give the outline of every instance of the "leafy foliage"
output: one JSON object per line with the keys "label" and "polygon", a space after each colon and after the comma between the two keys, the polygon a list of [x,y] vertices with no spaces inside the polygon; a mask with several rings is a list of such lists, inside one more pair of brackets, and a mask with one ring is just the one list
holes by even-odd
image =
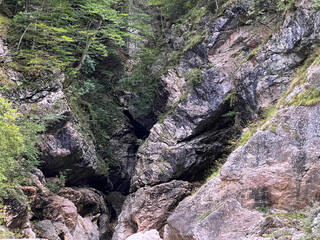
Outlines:
{"label": "leafy foliage", "polygon": [[254,0],[253,3],[251,11],[249,11],[248,15],[251,19],[246,23],[263,22],[264,22],[268,20],[270,14],[285,12],[293,7],[296,0]]}
{"label": "leafy foliage", "polygon": [[81,123],[86,132],[95,142],[97,152],[102,159],[110,160],[113,156],[109,151],[109,144],[110,136],[114,131],[118,124],[117,118],[118,119],[122,117],[122,113],[118,105],[113,100],[112,95],[115,94],[117,83],[119,77],[116,72],[122,72],[121,61],[117,53],[111,52],[108,58],[111,61],[106,61],[100,62],[96,59],[87,57],[81,70],[81,74],[75,79],[68,89],[68,94],[72,109]]}
{"label": "leafy foliage", "polygon": [[59,175],[53,178],[48,178],[45,186],[51,191],[56,194],[64,187],[65,187],[66,175],[66,173],[64,172],[60,172]]}
{"label": "leafy foliage", "polygon": [[298,95],[299,94],[296,94],[294,95],[292,100],[287,104],[289,105],[293,105],[298,106],[302,105],[307,106],[312,106],[320,102],[320,90],[316,89],[308,89],[308,90]]}
{"label": "leafy foliage", "polygon": [[158,7],[160,13],[160,17],[168,20],[173,21],[185,14],[193,7],[196,5],[196,1],[192,0],[179,0],[175,1],[165,0],[149,0],[149,5]]}
{"label": "leafy foliage", "polygon": [[277,113],[277,109],[275,106],[271,105],[270,105],[262,114],[261,118],[258,121],[250,123],[247,127],[243,133],[241,137],[238,141],[238,146],[242,146],[246,144],[251,137],[257,132],[257,130],[263,127],[262,130],[266,130],[270,125],[264,126],[263,125],[268,121]]}
{"label": "leafy foliage", "polygon": [[313,8],[318,9],[320,8],[320,0],[313,0]]}
{"label": "leafy foliage", "polygon": [[193,84],[191,85],[195,86],[201,83],[202,81],[203,75],[201,69],[197,68],[195,68],[190,70],[189,70],[186,75],[186,80],[187,82]]}
{"label": "leafy foliage", "polygon": [[32,168],[38,164],[37,157],[38,152],[36,146],[37,141],[36,132],[43,131],[43,127],[31,120],[25,118],[18,112],[16,108],[12,108],[11,104],[6,100],[0,97],[0,196],[6,196],[8,193],[13,194],[16,192],[18,184],[22,183],[25,177]]}
{"label": "leafy foliage", "polygon": [[[127,15],[116,10],[116,2],[112,0],[74,0],[70,1],[64,0],[32,0],[23,4],[15,0],[6,0],[7,4],[24,11],[17,12],[13,18],[13,23],[10,29],[9,40],[11,47],[15,50],[14,58],[20,63],[20,67],[24,70],[29,71],[34,75],[43,70],[61,70],[71,67],[78,70],[82,67],[83,62],[87,55],[98,57],[104,57],[108,56],[108,50],[105,43],[108,42],[122,47],[125,43],[124,38],[131,35],[125,31],[127,24]],[[68,70],[72,73],[72,68]]]}
{"label": "leafy foliage", "polygon": [[132,99],[130,103],[134,105],[142,112],[146,111],[150,106],[155,96],[157,88],[157,81],[159,77],[156,70],[151,68],[157,59],[157,49],[144,48],[136,57],[139,63],[130,76],[121,79],[120,82],[124,89],[129,89],[136,94],[136,98]]}

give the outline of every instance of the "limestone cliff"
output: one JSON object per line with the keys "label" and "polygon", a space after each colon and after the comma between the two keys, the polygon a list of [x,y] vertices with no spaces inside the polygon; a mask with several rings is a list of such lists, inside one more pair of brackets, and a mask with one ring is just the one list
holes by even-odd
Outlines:
{"label": "limestone cliff", "polygon": [[[161,79],[166,93],[167,105],[174,105],[172,111],[160,122],[153,126],[148,137],[138,151],[136,170],[131,182],[131,190],[145,191],[147,195],[151,190],[175,179],[181,179],[193,182],[201,177],[205,171],[227,151],[228,140],[234,139],[234,132],[247,121],[257,119],[260,113],[277,105],[278,111],[270,121],[261,120],[256,130],[246,129],[253,135],[245,145],[238,147],[228,158],[218,175],[208,182],[191,196],[182,201],[167,220],[154,227],[164,239],[275,239],[298,239],[311,236],[304,235],[302,221],[297,219],[294,226],[287,223],[290,213],[304,209],[308,206],[317,205],[319,192],[314,184],[317,180],[318,162],[317,138],[318,120],[317,88],[319,66],[316,58],[319,40],[319,12],[314,10],[312,1],[299,1],[282,16],[273,15],[267,26],[263,24],[248,25],[246,17],[250,7],[250,1],[235,1],[226,6],[222,15],[203,23],[206,32],[204,40],[184,53],[177,67],[168,71]],[[125,239],[134,231],[151,230],[143,227],[146,221],[150,226],[157,223],[146,214],[143,218],[144,204],[140,205],[139,219],[131,202],[138,198],[133,194],[127,197],[113,239]],[[194,69],[201,71],[201,81],[191,87],[186,74]],[[177,27],[173,26],[171,30],[172,42],[177,42]],[[261,214],[261,209],[269,209],[266,214]],[[242,139],[249,133],[244,131]],[[230,112],[235,118],[230,120]],[[274,220],[278,213],[281,217]]]}
{"label": "limestone cliff", "polygon": [[[40,134],[41,141],[39,145],[41,163],[38,169],[34,170],[31,184],[21,187],[24,197],[29,201],[29,209],[23,201],[14,197],[5,199],[6,211],[6,227],[20,230],[27,237],[38,237],[55,240],[59,239],[170,240],[279,239],[318,239],[320,235],[319,186],[320,131],[320,67],[319,63],[320,25],[320,13],[316,0],[266,1],[276,6],[266,6],[259,0],[235,0],[231,1],[217,1],[209,8],[202,8],[197,5],[188,13],[184,12],[186,19],[176,15],[175,21],[166,21],[166,16],[153,15],[154,19],[150,20],[154,33],[163,41],[156,59],[146,67],[158,77],[157,91],[146,111],[141,113],[138,104],[130,104],[134,98],[141,97],[143,93],[115,88],[111,95],[105,94],[101,100],[117,106],[117,113],[112,115],[106,124],[111,126],[108,149],[100,146],[93,133],[92,126],[88,126],[72,104],[64,74],[59,71],[43,73],[37,76],[37,85],[1,91],[1,96],[8,98],[22,111],[34,114],[47,123],[46,130]],[[144,63],[142,58],[135,60],[131,59],[142,50],[128,39],[130,56],[126,56],[122,75],[127,77]],[[23,76],[5,64],[0,69],[1,74],[18,86],[23,82]],[[2,62],[12,62],[6,43],[6,39],[3,35],[0,40],[0,58]],[[141,2],[129,2],[152,15],[157,9]],[[50,184],[60,184],[59,180],[65,183],[58,189],[50,188]],[[154,44],[155,40],[149,39],[145,47]]]}

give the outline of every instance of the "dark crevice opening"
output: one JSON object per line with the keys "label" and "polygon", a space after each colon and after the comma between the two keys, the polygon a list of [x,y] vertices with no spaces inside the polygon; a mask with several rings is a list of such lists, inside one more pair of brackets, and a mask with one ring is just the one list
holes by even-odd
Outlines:
{"label": "dark crevice opening", "polygon": [[241,130],[243,126],[241,126],[240,122],[245,121],[242,115],[247,111],[243,106],[238,109],[237,105],[242,100],[235,94],[232,104],[229,100],[225,101],[217,111],[214,117],[201,124],[195,129],[193,134],[187,138],[182,140],[181,142],[190,141],[196,141],[199,137],[204,139],[199,141],[199,148],[195,150],[197,157],[204,159],[201,164],[196,163],[184,172],[178,179],[191,182],[203,182],[212,174],[213,170],[217,170],[218,166],[224,163],[233,150],[233,144],[234,140],[239,138],[241,134]]}
{"label": "dark crevice opening", "polygon": [[234,110],[231,106],[230,102],[229,100],[224,102],[216,112],[213,117],[209,118],[205,121],[201,123],[194,129],[192,134],[189,136],[179,141],[177,143],[190,141],[195,138],[196,138],[201,135],[214,130],[217,130],[225,128],[229,128],[234,124],[233,117],[231,119],[227,117],[224,117],[225,114]]}
{"label": "dark crevice opening", "polygon": [[150,132],[147,128],[134,119],[134,118],[128,110],[124,110],[123,113],[127,116],[130,121],[130,122],[133,127],[134,134],[135,134],[138,139],[145,139],[149,136]]}
{"label": "dark crevice opening", "polygon": [[196,152],[197,157],[202,158],[204,162],[200,163],[196,163],[184,172],[178,179],[191,182],[202,182],[206,180],[211,174],[213,170],[217,168],[219,164],[223,164],[226,160],[227,156],[231,153],[231,149],[232,147],[230,141],[234,139],[241,134],[239,130],[235,125],[234,127],[234,123],[231,119],[230,121],[225,121],[226,125],[218,129],[213,129],[203,133],[203,134],[207,135],[207,142],[199,142],[199,145],[202,145]]}

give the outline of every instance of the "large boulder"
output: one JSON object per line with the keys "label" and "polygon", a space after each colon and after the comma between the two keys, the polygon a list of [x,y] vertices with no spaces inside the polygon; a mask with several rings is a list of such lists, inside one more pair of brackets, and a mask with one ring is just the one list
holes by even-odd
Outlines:
{"label": "large boulder", "polygon": [[175,181],[170,182],[157,185],[158,186],[140,188],[138,191],[128,196],[123,204],[122,211],[118,219],[118,224],[112,239],[115,240],[123,240],[137,232],[143,232],[151,229],[155,229],[162,233],[163,233],[163,228],[166,223],[166,220],[171,214],[174,209],[182,199],[191,194],[192,186],[190,183],[182,181]]}
{"label": "large boulder", "polygon": [[36,199],[31,203],[31,208],[33,212],[35,219],[47,219],[53,222],[57,222],[58,221],[66,225],[70,232],[74,232],[75,228],[76,228],[78,216],[77,209],[74,204],[67,199],[61,197],[56,195],[42,193],[38,195]]}
{"label": "large boulder", "polygon": [[[202,240],[217,239],[221,240],[238,239],[244,238],[249,231],[250,233],[250,228],[254,227],[262,218],[262,214],[258,212],[242,208],[241,204],[237,200],[230,198],[215,209],[210,209],[195,218],[191,224],[186,224],[175,217],[178,215],[173,216],[168,219],[169,225],[166,226],[164,239],[168,240],[172,239],[179,240],[195,240],[193,239]],[[173,221],[179,230],[174,229],[171,224]],[[185,213],[184,214],[188,215],[189,208]],[[180,230],[183,229],[183,232]]]}
{"label": "large boulder", "polygon": [[104,239],[111,238],[110,227],[109,227],[111,220],[112,214],[108,208],[107,204],[106,204],[104,195],[100,192],[94,189],[90,188],[64,188],[59,191],[59,195],[64,197],[68,199],[73,203],[74,203],[77,208],[77,213],[82,217],[81,220],[85,222],[85,226],[90,226],[95,231],[99,230],[100,239]]}
{"label": "large boulder", "polygon": [[102,194],[96,190],[91,188],[71,188],[67,187],[69,188],[64,188],[59,191],[59,195],[69,200],[73,203],[74,203],[77,208],[77,212],[82,216],[84,217],[89,215],[94,216],[98,214],[103,214],[108,212],[108,211],[104,198]]}
{"label": "large boulder", "polygon": [[[32,228],[38,237],[45,238],[49,240],[67,239],[74,240],[78,239],[89,240],[98,240],[104,232],[99,230],[105,225],[109,223],[109,219],[105,219],[106,221],[98,227],[98,221],[101,216],[101,212],[106,211],[105,202],[101,202],[100,196],[96,193],[89,189],[88,190],[82,189],[78,192],[75,190],[65,189],[62,193],[67,197],[74,200],[77,206],[66,198],[55,195],[46,190],[43,192],[38,192],[35,197],[32,195],[28,197],[31,201],[31,209],[33,214],[32,221]],[[84,206],[93,212],[89,213],[82,208]],[[81,196],[81,193],[85,193],[89,194],[86,196]],[[76,198],[80,195],[80,199]]]}
{"label": "large boulder", "polygon": [[158,231],[154,229],[153,229],[149,231],[147,231],[143,233],[140,232],[132,235],[125,240],[162,240],[159,235]]}

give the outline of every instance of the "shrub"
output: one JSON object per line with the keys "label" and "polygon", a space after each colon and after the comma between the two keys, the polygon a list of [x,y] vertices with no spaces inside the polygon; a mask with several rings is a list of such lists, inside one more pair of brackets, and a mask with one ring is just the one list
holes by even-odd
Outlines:
{"label": "shrub", "polygon": [[320,8],[320,0],[313,0],[313,8],[318,9]]}
{"label": "shrub", "polygon": [[292,9],[296,0],[254,0],[253,2],[251,11],[248,12],[248,17],[250,17],[250,19],[247,23],[263,22],[268,20],[270,14],[275,13],[284,13],[289,10]]}
{"label": "shrub", "polygon": [[[242,146],[246,144],[251,137],[256,133],[259,128],[263,127],[264,124],[268,121],[277,113],[277,109],[275,106],[271,105],[262,113],[261,119],[257,121],[249,124],[248,125],[246,131],[245,130],[238,142],[238,146]],[[265,130],[267,129],[263,128],[261,129]],[[273,125],[272,125],[273,127],[275,126]]]}
{"label": "shrub", "polygon": [[19,184],[24,182],[29,171],[38,164],[37,158],[38,150],[36,146],[38,140],[36,133],[44,130],[44,128],[31,119],[26,118],[20,113],[18,113],[18,109],[13,107],[7,100],[0,98],[0,196],[4,197],[8,194],[16,194]]}
{"label": "shrub", "polygon": [[195,86],[201,83],[202,81],[203,75],[201,69],[197,68],[195,68],[190,70],[189,70],[186,75],[186,80],[187,82],[193,84],[191,85]]}
{"label": "shrub", "polygon": [[51,191],[56,194],[65,186],[66,177],[66,173],[64,172],[60,172],[59,175],[53,178],[48,178],[47,180],[46,187]]}

